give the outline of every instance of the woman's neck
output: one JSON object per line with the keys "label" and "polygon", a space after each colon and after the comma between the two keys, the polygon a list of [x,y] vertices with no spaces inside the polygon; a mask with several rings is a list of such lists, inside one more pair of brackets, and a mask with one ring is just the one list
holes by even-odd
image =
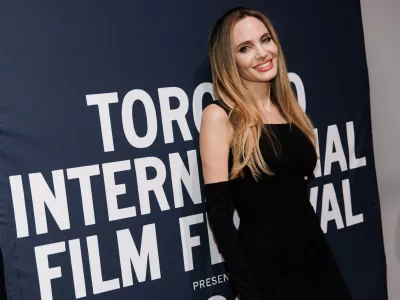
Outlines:
{"label": "woman's neck", "polygon": [[270,96],[270,82],[253,82],[247,81],[243,83],[245,84],[245,85],[251,93],[254,99],[262,106],[270,105],[271,101]]}

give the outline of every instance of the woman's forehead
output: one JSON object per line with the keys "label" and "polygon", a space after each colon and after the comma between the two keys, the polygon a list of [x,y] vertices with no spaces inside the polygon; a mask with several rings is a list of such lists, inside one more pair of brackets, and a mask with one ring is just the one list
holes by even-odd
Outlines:
{"label": "woman's forehead", "polygon": [[237,44],[241,43],[245,40],[253,40],[259,39],[261,35],[269,32],[265,25],[262,21],[254,17],[246,17],[237,22],[233,28],[232,34],[233,38],[232,39],[233,43],[237,45]]}

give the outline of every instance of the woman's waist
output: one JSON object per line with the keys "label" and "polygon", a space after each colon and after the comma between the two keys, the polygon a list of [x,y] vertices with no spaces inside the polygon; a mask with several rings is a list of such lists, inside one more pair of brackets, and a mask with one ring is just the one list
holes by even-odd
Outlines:
{"label": "woman's waist", "polygon": [[267,217],[275,219],[276,218],[281,219],[290,218],[297,214],[301,214],[305,209],[311,205],[306,193],[300,193],[297,195],[291,195],[287,196],[283,194],[278,195],[260,196],[250,196],[247,198],[242,198],[232,199],[235,207],[240,217],[245,218],[250,220],[254,219],[263,221]]}
{"label": "woman's waist", "polygon": [[241,241],[250,247],[273,248],[287,245],[291,243],[297,244],[307,240],[309,235],[314,235],[320,230],[318,218],[311,205],[288,213],[268,215],[270,216],[259,217],[253,216],[253,218],[247,217],[241,217],[239,225],[238,232]]}
{"label": "woman's waist", "polygon": [[230,188],[232,197],[236,198],[245,197],[247,198],[252,197],[260,198],[258,197],[268,197],[270,196],[275,197],[281,195],[282,197],[295,196],[299,196],[304,195],[307,191],[308,185],[308,181],[303,178],[305,177],[300,177],[279,177],[268,179],[261,180],[258,182],[253,181],[255,180],[249,179],[235,180],[230,182]]}
{"label": "woman's waist", "polygon": [[291,205],[270,205],[269,207],[265,205],[261,208],[256,206],[243,208],[239,207],[237,209],[238,215],[240,219],[240,226],[251,229],[256,228],[264,229],[265,228],[269,229],[278,226],[285,227],[289,227],[293,224],[298,224],[304,222],[307,218],[314,217],[315,213],[310,202],[306,200],[303,200]]}

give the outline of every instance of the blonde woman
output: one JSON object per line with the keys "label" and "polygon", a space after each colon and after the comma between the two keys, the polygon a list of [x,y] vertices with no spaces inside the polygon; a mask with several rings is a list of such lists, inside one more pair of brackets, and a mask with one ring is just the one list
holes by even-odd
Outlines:
{"label": "blonde woman", "polygon": [[[224,258],[231,282],[242,300],[346,300],[351,298],[319,224],[319,220],[308,200],[307,193],[307,184],[313,177],[313,171],[317,162],[316,141],[311,121],[300,107],[291,88],[280,43],[271,22],[259,11],[240,7],[229,10],[216,22],[210,34],[208,47],[215,95],[220,98],[204,108],[200,132],[200,148],[208,219],[218,247]],[[232,221],[233,207],[237,209],[240,219],[240,225],[237,232]]]}

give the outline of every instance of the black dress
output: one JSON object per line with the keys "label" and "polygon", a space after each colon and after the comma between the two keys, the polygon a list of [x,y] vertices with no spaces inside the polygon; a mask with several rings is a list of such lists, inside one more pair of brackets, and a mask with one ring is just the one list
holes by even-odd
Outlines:
{"label": "black dress", "polygon": [[[206,203],[208,217],[217,245],[225,260],[227,271],[230,273],[233,285],[241,296],[241,300],[347,300],[351,297],[327,243],[318,218],[308,198],[308,182],[312,178],[317,159],[312,145],[297,126],[287,124],[264,124],[274,132],[280,143],[280,156],[276,157],[265,134],[260,137],[260,149],[264,159],[276,176],[271,177],[264,174],[258,184],[253,178],[248,168],[244,168],[245,177],[229,181],[205,185]],[[232,202],[240,217],[240,225],[237,232],[232,224]],[[213,101],[228,112],[229,109],[221,100]],[[232,166],[230,152],[229,169]]]}

